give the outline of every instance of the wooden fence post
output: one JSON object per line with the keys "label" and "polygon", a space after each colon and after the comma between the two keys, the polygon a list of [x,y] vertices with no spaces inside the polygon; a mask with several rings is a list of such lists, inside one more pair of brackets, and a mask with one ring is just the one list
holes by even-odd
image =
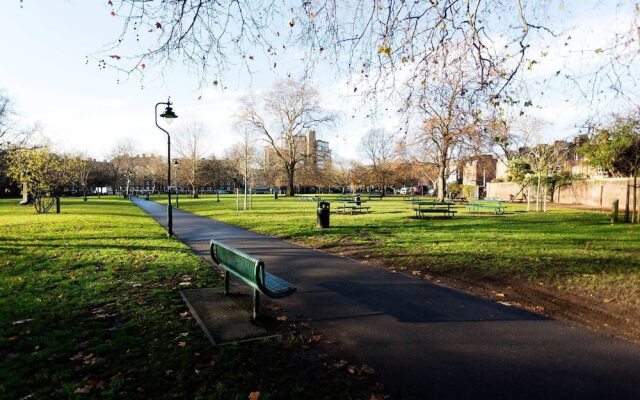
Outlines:
{"label": "wooden fence post", "polygon": [[617,223],[618,221],[619,201],[617,198],[616,200],[614,200],[612,204],[611,219],[611,224]]}

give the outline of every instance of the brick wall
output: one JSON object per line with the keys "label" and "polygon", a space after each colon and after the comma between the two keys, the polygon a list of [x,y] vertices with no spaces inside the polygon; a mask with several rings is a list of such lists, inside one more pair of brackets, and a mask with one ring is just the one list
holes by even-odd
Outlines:
{"label": "brick wall", "polygon": [[[624,178],[604,178],[602,179],[592,179],[575,182],[568,186],[563,187],[555,192],[553,202],[564,204],[578,204],[608,208],[615,199],[620,200],[620,208],[624,207],[626,196],[627,185],[632,183],[632,179]],[[502,183],[489,183],[487,189],[487,198],[499,198],[505,200],[509,200],[511,195],[515,195],[520,189],[520,185],[512,182],[506,182]],[[640,197],[640,189],[637,189],[638,197]]]}

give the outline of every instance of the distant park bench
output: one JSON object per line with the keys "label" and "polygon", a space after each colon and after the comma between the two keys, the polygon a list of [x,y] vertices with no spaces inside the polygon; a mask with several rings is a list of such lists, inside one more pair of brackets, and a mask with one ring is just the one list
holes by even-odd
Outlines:
{"label": "distant park bench", "polygon": [[304,195],[300,195],[300,201],[313,201],[317,202],[321,200],[322,200],[320,196],[316,195],[308,195],[302,194]]}
{"label": "distant park bench", "polygon": [[336,198],[337,201],[349,201],[354,200],[355,195],[338,195]]}
{"label": "distant park bench", "polygon": [[502,205],[502,201],[497,199],[486,199],[484,200],[478,200],[470,202],[467,208],[470,213],[475,213],[490,212],[496,214],[504,214],[506,206]]}
{"label": "distant park bench", "polygon": [[233,274],[253,289],[253,303],[252,318],[254,319],[258,316],[260,292],[272,298],[280,298],[285,297],[291,294],[296,290],[295,286],[265,271],[264,262],[260,259],[220,242],[215,240],[210,240],[210,253],[213,261],[224,269],[224,288],[225,294],[229,294],[229,273]]}
{"label": "distant park bench", "polygon": [[441,214],[445,217],[449,218],[453,218],[453,217],[457,211],[451,209],[455,204],[447,202],[429,201],[413,201],[412,203],[414,212],[418,218],[424,218],[424,214]]}
{"label": "distant park bench", "polygon": [[381,193],[368,193],[367,196],[369,200],[376,199],[382,200],[383,196],[383,194]]}

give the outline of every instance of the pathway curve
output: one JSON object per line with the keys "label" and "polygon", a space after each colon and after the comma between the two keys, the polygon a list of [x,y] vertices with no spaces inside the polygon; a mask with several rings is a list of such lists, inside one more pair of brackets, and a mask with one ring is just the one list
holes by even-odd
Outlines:
{"label": "pathway curve", "polygon": [[[312,326],[339,343],[340,349],[354,356],[363,363],[374,366],[387,387],[411,399],[640,399],[640,346],[569,324],[511,308],[413,277],[394,273],[349,259],[247,231],[238,227],[174,209],[174,229],[176,236],[208,260],[208,240],[217,239],[262,258],[268,270],[296,285],[299,289],[294,295],[277,301],[288,315],[301,314],[312,321]],[[133,202],[162,224],[166,225],[166,206],[134,198]]]}

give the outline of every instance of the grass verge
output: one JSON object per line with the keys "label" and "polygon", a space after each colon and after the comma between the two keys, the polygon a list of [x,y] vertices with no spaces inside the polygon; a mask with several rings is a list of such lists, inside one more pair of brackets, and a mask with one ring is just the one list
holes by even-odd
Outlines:
{"label": "grass verge", "polygon": [[17,206],[17,200],[0,200],[0,398],[167,398],[247,399],[251,392],[261,391],[261,399],[321,398],[369,398],[372,380],[358,369],[352,373],[323,354],[290,328],[283,326],[283,339],[212,349],[179,296],[179,288],[220,285],[220,279],[211,267],[178,240],[166,238],[164,229],[128,201],[113,197],[82,202],[76,199],[63,199],[62,214],[35,215],[32,208]]}

